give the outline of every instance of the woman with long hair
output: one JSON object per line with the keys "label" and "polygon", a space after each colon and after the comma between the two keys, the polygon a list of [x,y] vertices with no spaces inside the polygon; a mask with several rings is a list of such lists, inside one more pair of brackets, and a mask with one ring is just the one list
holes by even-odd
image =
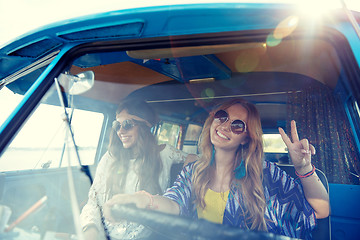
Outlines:
{"label": "woman with long hair", "polygon": [[141,208],[145,207],[150,203],[156,206],[159,211],[189,216],[193,218],[202,218],[217,223],[230,225],[245,229],[269,232],[287,236],[307,239],[311,237],[311,230],[315,227],[315,218],[326,218],[329,214],[329,198],[326,190],[315,172],[315,168],[311,163],[311,155],[315,155],[315,148],[305,139],[299,140],[295,122],[291,121],[291,140],[285,133],[283,129],[279,128],[280,134],[287,147],[300,182],[296,181],[273,163],[264,161],[263,156],[262,129],[259,113],[254,105],[242,99],[235,99],[224,103],[211,112],[204,125],[199,146],[201,154],[200,159],[185,166],[174,185],[162,196],[156,196],[116,195],[106,203],[105,215],[110,221],[114,221],[109,210],[114,204],[123,204],[132,202]]}
{"label": "woman with long hair", "polygon": [[120,103],[116,113],[116,119],[113,123],[110,138],[108,151],[104,155],[98,165],[93,183],[89,192],[89,198],[87,203],[82,210],[80,218],[84,233],[85,239],[98,239],[100,230],[105,226],[107,234],[113,239],[129,239],[147,237],[151,233],[142,226],[135,223],[124,221],[116,223],[111,223],[103,219],[102,212],[103,204],[113,196],[117,194],[128,194],[137,193],[138,195],[153,194],[162,194],[169,185],[171,164],[184,162],[189,155],[166,144],[158,145],[155,136],[150,130],[158,121],[157,116],[150,106],[146,102],[132,99],[125,99]]}

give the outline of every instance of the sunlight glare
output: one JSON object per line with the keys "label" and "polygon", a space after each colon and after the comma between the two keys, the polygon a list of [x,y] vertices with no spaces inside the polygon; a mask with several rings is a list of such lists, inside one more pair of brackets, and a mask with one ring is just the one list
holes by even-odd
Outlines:
{"label": "sunlight glare", "polygon": [[278,24],[278,25],[274,31],[273,36],[276,39],[282,39],[288,36],[295,30],[298,25],[299,19],[297,16],[289,16]]}
{"label": "sunlight glare", "polygon": [[342,7],[340,1],[328,0],[304,0],[298,4],[298,8],[300,12],[300,14],[309,18],[320,18],[325,14],[329,12],[329,10]]}

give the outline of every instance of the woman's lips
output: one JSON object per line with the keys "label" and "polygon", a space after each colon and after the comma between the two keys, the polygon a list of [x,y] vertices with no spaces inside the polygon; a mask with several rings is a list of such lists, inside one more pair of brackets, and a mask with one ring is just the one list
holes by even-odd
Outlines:
{"label": "woman's lips", "polygon": [[132,137],[128,136],[121,136],[121,141],[125,142],[124,141],[126,142],[127,141]]}
{"label": "woman's lips", "polygon": [[221,138],[226,140],[230,140],[227,136],[220,132],[221,131],[216,130],[216,134]]}

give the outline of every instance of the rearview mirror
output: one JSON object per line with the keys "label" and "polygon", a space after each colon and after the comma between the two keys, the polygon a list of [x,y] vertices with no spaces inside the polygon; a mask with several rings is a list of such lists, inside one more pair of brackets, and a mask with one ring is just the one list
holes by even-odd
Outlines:
{"label": "rearview mirror", "polygon": [[74,75],[73,75],[61,73],[58,78],[58,80],[60,84],[65,90],[67,92],[71,95],[79,95],[83,93],[84,93],[92,88],[94,84],[94,73],[91,71],[87,71]]}

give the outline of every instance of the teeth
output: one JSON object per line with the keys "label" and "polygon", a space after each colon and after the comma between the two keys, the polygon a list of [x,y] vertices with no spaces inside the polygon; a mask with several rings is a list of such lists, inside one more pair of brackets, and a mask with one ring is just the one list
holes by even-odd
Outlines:
{"label": "teeth", "polygon": [[126,140],[130,138],[126,136],[122,136],[121,139],[126,141]]}
{"label": "teeth", "polygon": [[217,133],[220,137],[225,139],[228,140],[230,139],[221,133],[222,132],[217,131]]}

